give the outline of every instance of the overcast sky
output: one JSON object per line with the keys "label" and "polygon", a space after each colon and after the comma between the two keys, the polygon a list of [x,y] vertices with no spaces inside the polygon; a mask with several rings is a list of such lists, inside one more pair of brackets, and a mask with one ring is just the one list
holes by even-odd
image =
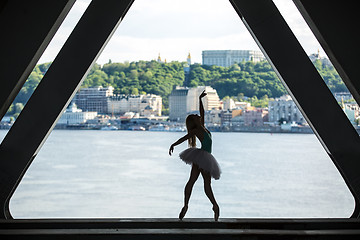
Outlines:
{"label": "overcast sky", "polygon": [[[132,6],[97,61],[98,63],[103,64],[109,61],[118,62],[156,59],[160,53],[162,60],[173,61],[185,61],[190,51],[193,62],[201,63],[201,56],[202,50],[222,50],[226,49],[237,50],[259,50],[259,49],[228,0],[135,0]],[[276,0],[274,1],[308,54],[315,53],[319,49],[323,53],[319,45],[291,0]],[[48,62],[53,60],[88,5],[90,0],[78,0],[75,4],[48,47],[39,62]]]}

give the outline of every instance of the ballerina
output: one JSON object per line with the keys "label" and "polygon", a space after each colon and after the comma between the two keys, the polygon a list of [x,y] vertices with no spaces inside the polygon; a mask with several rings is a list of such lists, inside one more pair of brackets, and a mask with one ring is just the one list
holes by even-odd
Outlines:
{"label": "ballerina", "polygon": [[[179,220],[183,219],[188,209],[188,205],[193,187],[201,172],[204,182],[204,190],[206,195],[213,205],[214,216],[214,220],[218,221],[220,210],[213,193],[211,185],[211,178],[218,179],[220,178],[221,171],[218,163],[211,153],[212,147],[212,140],[210,131],[204,127],[204,110],[202,102],[202,98],[207,95],[204,90],[199,97],[200,107],[200,116],[196,114],[191,114],[187,116],[186,120],[187,134],[178,140],[170,146],[169,153],[170,157],[173,152],[175,146],[180,144],[186,140],[188,140],[189,148],[181,152],[178,156],[186,163],[192,165],[190,177],[185,187],[184,194],[184,205],[179,215]],[[196,148],[196,137],[201,141],[201,148]]]}

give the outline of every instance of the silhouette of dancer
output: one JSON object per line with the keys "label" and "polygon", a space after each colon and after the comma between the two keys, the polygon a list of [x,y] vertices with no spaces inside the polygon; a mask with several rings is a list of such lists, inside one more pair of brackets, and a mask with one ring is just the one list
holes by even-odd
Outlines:
{"label": "silhouette of dancer", "polygon": [[[184,205],[179,215],[179,220],[183,219],[188,209],[188,205],[193,187],[201,172],[204,182],[204,187],[205,193],[213,205],[214,217],[216,222],[218,219],[220,210],[213,193],[211,186],[211,176],[216,180],[220,178],[221,171],[218,163],[212,154],[211,155],[212,141],[211,134],[209,130],[204,127],[204,110],[202,102],[202,98],[207,95],[204,90],[199,97],[200,107],[200,116],[195,114],[188,115],[186,119],[186,125],[188,133],[170,146],[169,155],[172,154],[175,146],[180,144],[186,140],[188,140],[189,148],[183,151],[179,154],[180,158],[186,163],[192,165],[190,176],[184,190]],[[196,148],[196,137],[201,141],[201,148]]]}

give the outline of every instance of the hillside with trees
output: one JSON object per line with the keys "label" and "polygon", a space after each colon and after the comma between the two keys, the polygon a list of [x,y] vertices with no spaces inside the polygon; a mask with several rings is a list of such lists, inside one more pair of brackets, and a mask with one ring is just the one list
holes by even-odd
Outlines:
{"label": "hillside with trees", "polygon": [[[168,97],[172,90],[176,86],[182,86],[193,87],[206,85],[211,86],[216,89],[221,99],[225,97],[233,97],[237,99],[243,99],[245,95],[251,103],[258,106],[263,106],[267,104],[268,98],[275,98],[280,96],[286,94],[286,90],[267,61],[259,62],[242,62],[229,67],[211,66],[196,64],[191,65],[191,70],[189,76],[185,79],[183,67],[185,63],[175,61],[167,63],[163,63],[154,60],[146,61],[115,63],[109,62],[103,65],[95,64],[84,81],[81,87],[105,86],[113,86],[116,94],[143,94],[147,93],[156,94],[162,96],[164,108],[168,108]],[[17,116],[52,63],[44,63],[36,66],[8,111],[9,115]],[[342,92],[346,91],[346,87],[333,67],[324,65],[318,60],[313,63],[332,92]]]}
{"label": "hillside with trees", "polygon": [[222,67],[213,65],[211,66],[196,64],[192,65],[190,75],[190,80],[188,86],[193,87],[203,85],[211,86],[216,89],[221,99],[222,97],[229,96],[239,96],[239,94],[249,97],[255,97],[260,98],[266,95],[269,97],[278,97],[287,93],[282,84],[269,64],[265,61],[257,63],[249,62],[244,62],[227,67]]}

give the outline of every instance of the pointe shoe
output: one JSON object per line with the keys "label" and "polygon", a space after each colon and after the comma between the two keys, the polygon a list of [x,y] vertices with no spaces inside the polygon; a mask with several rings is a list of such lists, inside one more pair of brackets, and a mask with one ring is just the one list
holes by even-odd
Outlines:
{"label": "pointe shoe", "polygon": [[184,217],[188,209],[188,206],[184,206],[181,211],[179,215],[179,218],[181,221]]}
{"label": "pointe shoe", "polygon": [[219,210],[219,206],[215,206],[212,208],[214,212],[214,220],[217,221],[218,221],[220,209]]}

